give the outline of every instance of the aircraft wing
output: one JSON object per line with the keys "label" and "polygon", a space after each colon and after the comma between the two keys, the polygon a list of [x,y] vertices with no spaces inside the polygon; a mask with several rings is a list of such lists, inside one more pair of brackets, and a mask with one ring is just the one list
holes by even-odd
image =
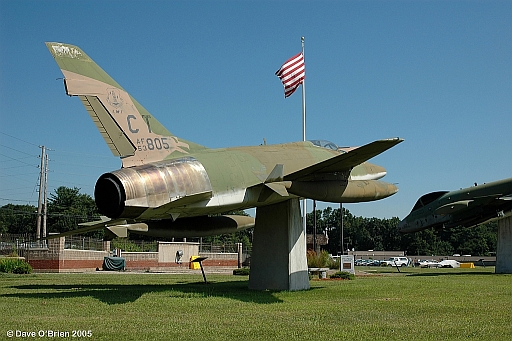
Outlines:
{"label": "aircraft wing", "polygon": [[340,155],[287,175],[284,177],[284,181],[307,180],[308,176],[324,173],[334,173],[347,171],[367,160],[368,160],[394,146],[402,142],[404,140],[400,138],[392,138],[390,139],[378,140],[352,150]]}

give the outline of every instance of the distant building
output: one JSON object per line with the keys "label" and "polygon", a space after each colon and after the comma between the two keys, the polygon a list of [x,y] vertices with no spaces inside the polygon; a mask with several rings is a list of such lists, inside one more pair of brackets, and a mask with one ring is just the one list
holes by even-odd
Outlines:
{"label": "distant building", "polygon": [[[317,249],[315,250],[318,254],[319,253],[323,246],[327,245],[329,240],[328,238],[329,237],[324,234],[318,233],[316,236],[316,243]],[[312,234],[307,234],[307,250],[314,250],[314,235]]]}

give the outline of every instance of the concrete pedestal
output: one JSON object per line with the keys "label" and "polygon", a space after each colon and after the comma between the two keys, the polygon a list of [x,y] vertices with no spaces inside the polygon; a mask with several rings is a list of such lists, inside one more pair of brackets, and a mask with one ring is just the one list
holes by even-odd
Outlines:
{"label": "concrete pedestal", "polygon": [[303,232],[299,201],[298,199],[292,199],[281,203],[257,208],[254,232],[249,283],[249,288],[256,290],[303,290],[310,289],[305,245],[305,236]]}
{"label": "concrete pedestal", "polygon": [[512,216],[508,216],[508,217],[498,220],[498,236],[497,245],[496,262],[495,273],[504,273],[511,274],[512,272]]}

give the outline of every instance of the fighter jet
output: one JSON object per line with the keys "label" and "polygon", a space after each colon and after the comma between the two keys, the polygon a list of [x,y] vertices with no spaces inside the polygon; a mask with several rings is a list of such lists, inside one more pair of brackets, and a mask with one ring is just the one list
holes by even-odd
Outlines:
{"label": "fighter jet", "polygon": [[501,218],[512,214],[512,178],[506,179],[462,189],[455,191],[439,191],[426,194],[419,198],[409,215],[402,220],[398,225],[398,230],[403,233],[417,232],[429,228],[450,228],[458,226],[472,227],[485,222]]}
{"label": "fighter jet", "polygon": [[321,140],[260,146],[212,149],[176,136],[170,132],[84,52],[79,47],[63,43],[47,42],[47,47],[63,73],[66,95],[78,96],[113,154],[121,158],[122,168],[100,176],[95,185],[94,196],[99,212],[103,215],[101,221],[86,223],[83,227],[60,236],[105,228],[110,235],[125,237],[128,231],[160,237],[195,237],[233,232],[253,226],[255,222],[253,217],[218,215],[224,212],[271,205],[293,198],[308,198],[326,202],[347,203],[377,200],[393,195],[398,190],[395,185],[379,181],[386,173],[384,168],[365,161],[402,142],[400,138],[379,140],[357,148],[340,149],[333,143]]}

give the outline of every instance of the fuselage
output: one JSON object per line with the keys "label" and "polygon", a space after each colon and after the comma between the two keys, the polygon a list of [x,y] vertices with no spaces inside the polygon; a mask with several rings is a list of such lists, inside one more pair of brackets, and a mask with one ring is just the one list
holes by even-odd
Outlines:
{"label": "fuselage", "polygon": [[[340,151],[318,147],[309,142],[297,142],[284,144],[216,149],[206,149],[177,158],[170,158],[140,166],[126,168],[103,175],[97,182],[95,193],[99,210],[111,218],[152,219],[165,219],[171,217],[190,217],[215,214],[237,209],[244,209],[272,204],[295,197],[303,197],[332,202],[358,202],[381,199],[397,192],[396,186],[376,180],[385,175],[385,168],[365,162],[345,172],[333,173],[316,173],[304,181],[285,181],[287,175],[340,155]],[[282,179],[267,179],[277,164],[282,165]],[[277,183],[284,192],[270,190],[264,183]],[[357,180],[352,180],[351,173],[355,174]],[[187,201],[186,197],[195,199]]]}
{"label": "fuselage", "polygon": [[454,191],[442,191],[429,193],[421,197],[414,206],[410,214],[401,221],[398,226],[398,230],[403,233],[415,232],[432,227],[437,228],[441,227],[448,228],[459,226],[459,225],[469,227],[491,220],[496,219],[503,215],[507,214],[512,208],[512,201],[510,197],[512,194],[512,178],[506,179]]}

